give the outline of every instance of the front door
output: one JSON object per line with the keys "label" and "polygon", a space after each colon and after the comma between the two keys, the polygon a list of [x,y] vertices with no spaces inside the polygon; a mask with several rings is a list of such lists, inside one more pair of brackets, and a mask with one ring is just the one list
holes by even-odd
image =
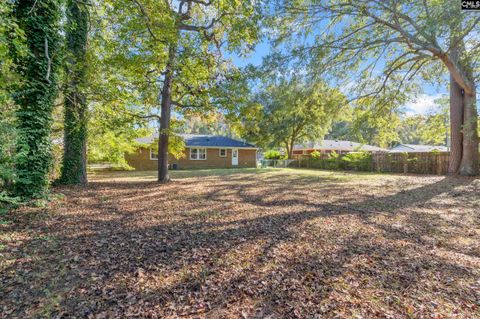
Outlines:
{"label": "front door", "polygon": [[238,166],[238,149],[232,149],[232,166]]}

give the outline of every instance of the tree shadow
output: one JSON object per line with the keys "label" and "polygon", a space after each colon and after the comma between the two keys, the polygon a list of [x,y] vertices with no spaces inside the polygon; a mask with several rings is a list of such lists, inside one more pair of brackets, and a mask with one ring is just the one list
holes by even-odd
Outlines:
{"label": "tree shadow", "polygon": [[420,207],[435,197],[441,194],[451,194],[456,188],[470,184],[476,179],[465,177],[445,177],[445,178],[434,183],[428,183],[422,186],[404,190],[397,193],[372,200],[368,200],[356,205],[360,207],[367,207],[373,210],[384,210],[386,209],[392,211],[413,206]]}
{"label": "tree shadow", "polygon": [[[426,305],[415,314],[420,316],[460,304],[470,306],[478,297],[473,288],[465,290],[478,279],[478,270],[467,263],[452,260],[431,251],[432,246],[425,246],[425,237],[442,225],[431,216],[416,210],[441,194],[449,195],[472,183],[471,179],[446,179],[382,197],[354,197],[357,187],[330,179],[320,179],[313,183],[301,178],[289,177],[287,184],[282,176],[251,180],[252,176],[223,176],[215,178],[203,178],[195,185],[185,180],[166,185],[151,183],[95,183],[85,190],[64,188],[68,200],[51,209],[57,212],[49,219],[31,227],[25,224],[11,225],[6,231],[18,230],[27,236],[5,255],[12,263],[3,268],[0,306],[5,313],[22,317],[89,316],[126,317],[130,316],[185,317],[231,317],[284,318],[321,316],[334,317],[343,308],[346,316],[359,314],[369,317],[377,316],[382,307],[400,316],[407,315],[406,308],[422,299],[433,298],[438,305]],[[392,218],[404,214],[403,223],[411,228],[399,228],[378,218]],[[465,307],[457,309],[467,315],[476,310]]]}

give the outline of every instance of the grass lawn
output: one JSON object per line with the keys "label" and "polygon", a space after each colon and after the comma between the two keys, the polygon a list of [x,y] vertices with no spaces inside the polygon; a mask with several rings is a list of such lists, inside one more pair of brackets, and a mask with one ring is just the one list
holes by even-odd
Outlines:
{"label": "grass lawn", "polygon": [[56,192],[64,194],[45,208],[20,208],[3,216],[4,222],[0,226],[0,318],[62,317],[117,318],[134,317],[169,318],[480,318],[480,179],[430,176],[410,176],[286,169],[240,169],[232,170],[172,171],[173,182],[166,185],[155,184],[155,172],[121,172],[95,173],[88,188],[57,188]]}

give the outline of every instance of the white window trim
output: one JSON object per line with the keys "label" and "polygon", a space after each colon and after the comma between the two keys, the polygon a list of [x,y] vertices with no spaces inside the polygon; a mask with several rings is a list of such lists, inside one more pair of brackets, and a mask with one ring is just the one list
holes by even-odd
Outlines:
{"label": "white window trim", "polygon": [[[219,151],[219,157],[224,157],[222,158],[227,157],[228,150],[226,149],[228,148],[220,148]],[[221,153],[222,150],[225,150],[225,155],[222,156]]]}
{"label": "white window trim", "polygon": [[157,154],[157,158],[155,158],[151,155],[155,153],[152,151],[152,148],[150,148],[150,160],[158,160],[158,152]]}
{"label": "white window trim", "polygon": [[[197,160],[207,160],[207,148],[199,147],[195,147],[193,148],[189,148],[189,159],[194,161]],[[205,157],[204,159],[196,158],[197,159],[192,158],[192,149],[198,149],[196,150],[203,149],[205,150]]]}

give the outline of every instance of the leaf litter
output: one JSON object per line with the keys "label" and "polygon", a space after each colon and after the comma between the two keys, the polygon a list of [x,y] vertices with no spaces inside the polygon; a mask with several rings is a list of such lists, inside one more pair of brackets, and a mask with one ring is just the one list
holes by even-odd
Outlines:
{"label": "leaf litter", "polygon": [[86,188],[64,187],[55,190],[66,195],[45,208],[22,207],[7,214],[11,222],[1,225],[1,252],[0,318],[11,318],[349,318],[480,318],[480,198],[479,180],[468,178],[352,174],[336,178],[335,174],[318,172],[314,175],[294,170],[275,170],[262,173],[252,172],[186,177],[163,186],[152,182],[111,181],[107,178],[95,180]]}

